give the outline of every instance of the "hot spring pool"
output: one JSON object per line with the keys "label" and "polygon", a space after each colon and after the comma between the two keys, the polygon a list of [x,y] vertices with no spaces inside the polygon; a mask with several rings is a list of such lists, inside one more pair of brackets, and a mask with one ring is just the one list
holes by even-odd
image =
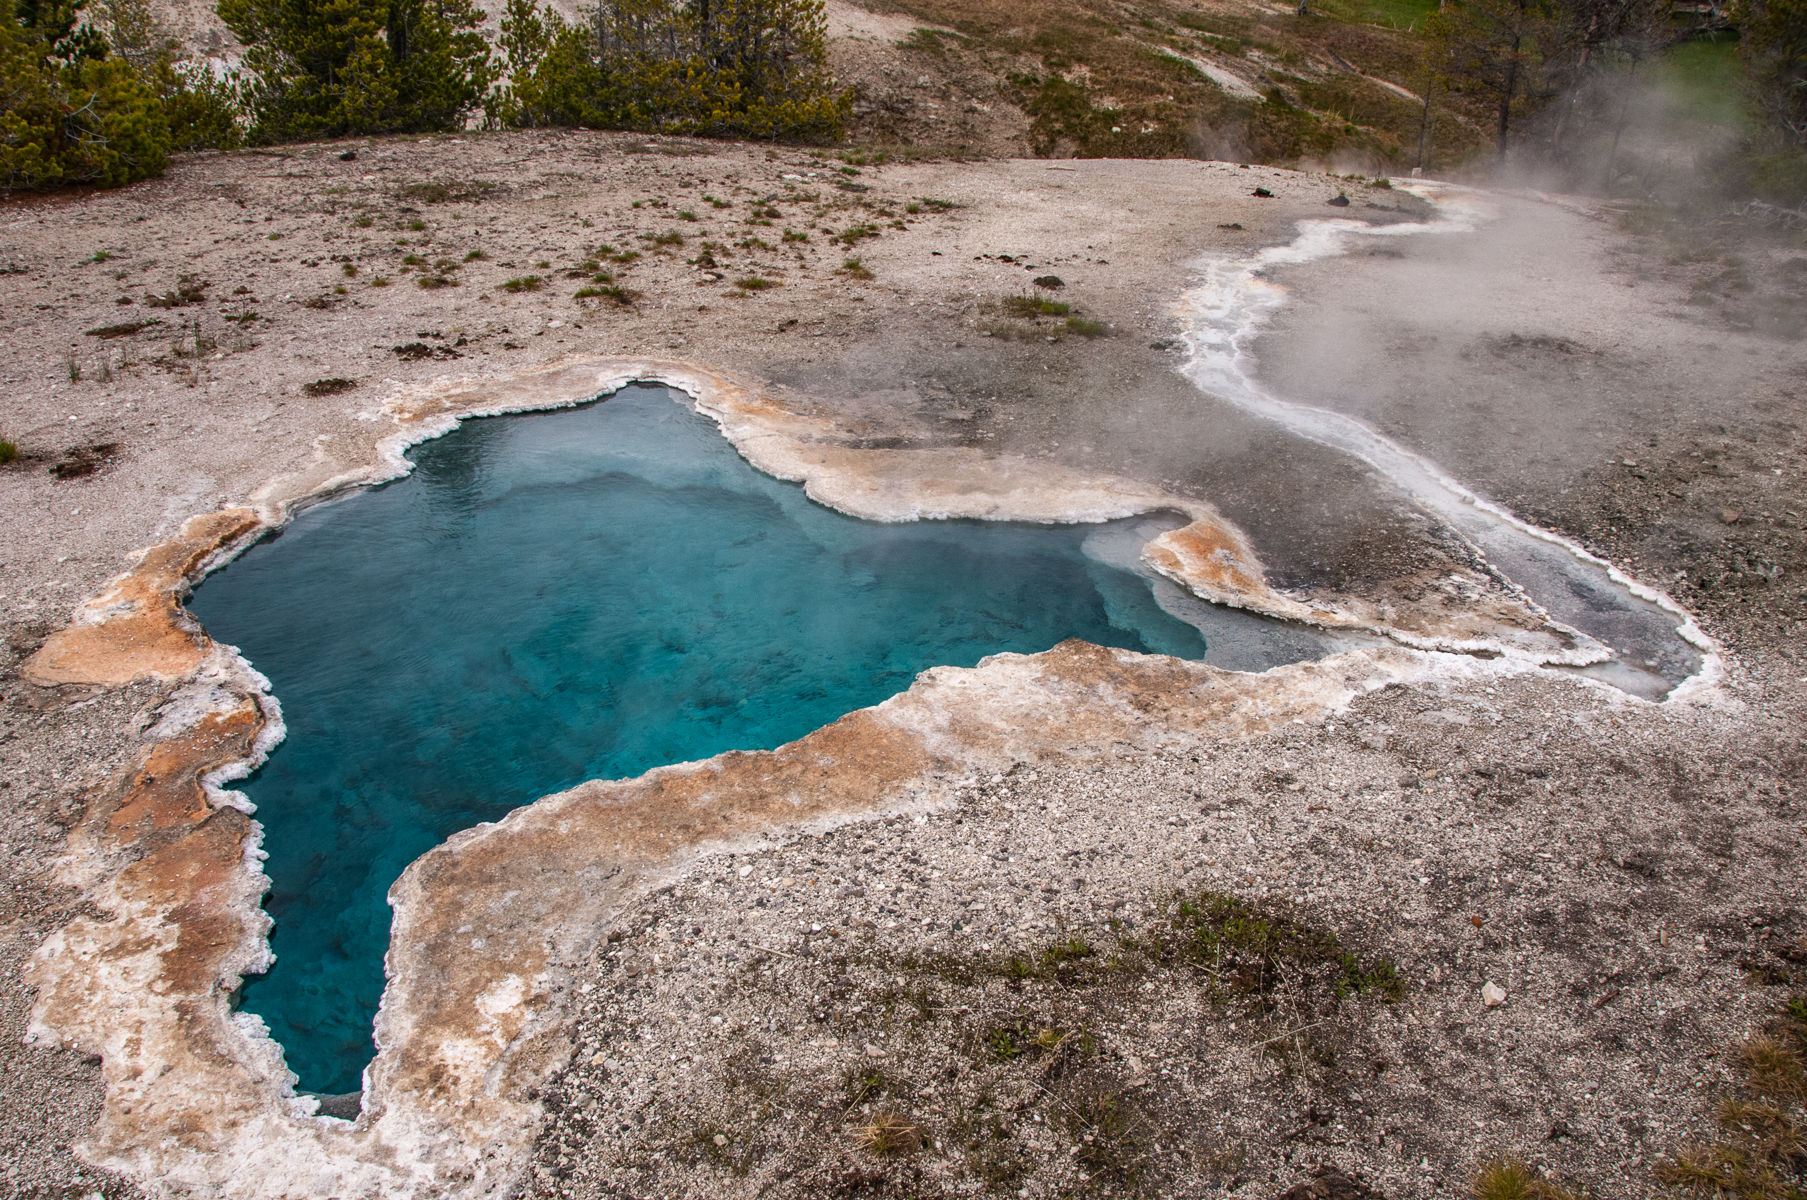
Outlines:
{"label": "hot spring pool", "polygon": [[1314,636],[1201,604],[1133,568],[1142,541],[1180,522],[1145,518],[1102,526],[1034,526],[961,521],[878,524],[846,517],[751,469],[708,419],[665,388],[631,387],[585,407],[469,422],[416,450],[410,477],[313,508],[203,582],[188,604],[215,639],[236,646],[273,684],[288,735],[244,787],[264,827],[276,966],[246,984],[241,1005],[265,1019],[305,1091],[355,1092],[369,1057],[391,920],[385,892],[410,861],[452,833],[589,778],[620,778],[726,750],[772,748],[907,688],[918,671],[939,664],[967,666],[996,651],[1040,652],[1067,638],[1213,661],[1198,624],[1223,637],[1224,665],[1265,666],[1324,653]]}

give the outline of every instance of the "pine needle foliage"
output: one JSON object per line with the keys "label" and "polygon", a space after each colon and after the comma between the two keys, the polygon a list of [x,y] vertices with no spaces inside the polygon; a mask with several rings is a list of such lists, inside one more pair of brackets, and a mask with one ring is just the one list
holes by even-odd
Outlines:
{"label": "pine needle foliage", "polygon": [[162,172],[168,152],[168,125],[157,94],[139,78],[128,62],[109,56],[104,36],[83,20],[75,5],[58,0],[20,0],[9,19],[0,19],[0,191],[45,188],[74,183],[113,187]]}

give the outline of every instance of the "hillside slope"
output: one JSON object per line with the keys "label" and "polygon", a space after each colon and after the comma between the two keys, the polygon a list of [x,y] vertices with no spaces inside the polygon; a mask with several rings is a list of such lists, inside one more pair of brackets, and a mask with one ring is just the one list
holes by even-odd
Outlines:
{"label": "hillside slope", "polygon": [[[1439,106],[1425,130],[1415,29],[1428,7],[1419,0],[1331,0],[1307,18],[1257,0],[1223,0],[1210,4],[1094,0],[828,0],[830,58],[834,73],[856,93],[850,140],[857,146],[896,154],[989,157],[1198,157],[1331,166],[1350,171],[1398,171],[1418,164],[1422,133],[1428,166],[1450,162],[1480,143],[1474,123]],[[207,0],[162,0],[153,8],[160,24],[191,54],[235,65],[241,49]],[[577,0],[551,0],[569,20],[583,19]],[[487,33],[494,41],[500,5],[492,4]]]}
{"label": "hillside slope", "polygon": [[1290,8],[1240,0],[1209,4],[1090,0],[868,0],[864,7],[831,0],[831,52],[837,76],[855,88],[855,142],[979,155],[1020,154],[1054,157],[1206,157],[1323,164],[1347,170],[1396,170],[1417,164],[1422,133],[1428,166],[1464,155],[1480,142],[1479,129],[1464,116],[1439,107],[1426,130],[1416,28],[1429,8],[1415,0],[1340,0],[1302,19]]}

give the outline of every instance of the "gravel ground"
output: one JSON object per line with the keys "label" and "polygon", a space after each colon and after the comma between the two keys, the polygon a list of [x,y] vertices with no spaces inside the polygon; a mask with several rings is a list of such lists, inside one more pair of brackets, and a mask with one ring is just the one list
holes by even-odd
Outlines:
{"label": "gravel ground", "polygon": [[623,919],[582,979],[575,1063],[544,1090],[549,1113],[530,1194],[548,1196],[1274,1194],[1328,1164],[1393,1197],[1461,1194],[1482,1161],[1513,1154],[1594,1195],[1650,1195],[1657,1158],[1709,1133],[1709,1100],[1736,1082],[1735,1043],[1762,1024],[1785,991],[1751,984],[1754,972],[1779,982],[1801,960],[1802,824],[1792,796],[1789,728],[1799,690],[1757,722],[1662,712],[1558,681],[1534,678],[1463,690],[1388,689],[1328,723],[1209,751],[1023,765],[965,795],[955,810],[779,840],[759,852],[708,857]]}

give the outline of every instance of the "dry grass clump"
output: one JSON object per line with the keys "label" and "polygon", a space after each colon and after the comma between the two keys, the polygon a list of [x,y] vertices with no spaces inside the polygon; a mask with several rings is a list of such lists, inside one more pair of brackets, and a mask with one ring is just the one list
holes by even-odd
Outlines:
{"label": "dry grass clump", "polygon": [[[1760,1093],[1781,1098],[1800,1100],[1804,1097],[1802,1056],[1798,1047],[1776,1036],[1758,1035],[1748,1040],[1742,1049],[1741,1060],[1751,1087]],[[1798,1028],[1794,1040],[1797,1044],[1800,1040]]]}
{"label": "dry grass clump", "polygon": [[881,1111],[872,1115],[868,1123],[855,1129],[855,1140],[860,1149],[877,1157],[900,1157],[914,1154],[922,1149],[924,1138],[922,1129],[908,1118],[893,1112]]}
{"label": "dry grass clump", "polygon": [[1548,1180],[1521,1160],[1508,1158],[1494,1161],[1483,1166],[1470,1184],[1470,1193],[1474,1200],[1583,1200],[1582,1195]]}
{"label": "dry grass clump", "polygon": [[1802,1103],[1807,1100],[1807,1080],[1802,1061],[1807,1049],[1807,998],[1793,997],[1766,1031],[1747,1040],[1739,1054],[1749,1097],[1723,1097],[1715,1114],[1724,1136],[1712,1143],[1688,1147],[1657,1169],[1658,1178],[1674,1187],[1718,1200],[1803,1200],[1807,1195],[1807,1135],[1803,1131]]}

